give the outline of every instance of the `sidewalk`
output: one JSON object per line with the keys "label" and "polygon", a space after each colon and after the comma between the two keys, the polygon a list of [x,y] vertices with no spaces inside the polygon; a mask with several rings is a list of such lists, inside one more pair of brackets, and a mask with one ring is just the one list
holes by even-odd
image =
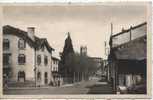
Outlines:
{"label": "sidewalk", "polygon": [[47,86],[43,86],[39,87],[8,87],[3,90],[11,89],[16,90],[22,89],[20,90],[25,89],[30,89],[28,90],[33,89],[42,89],[53,88],[57,88],[59,87]]}

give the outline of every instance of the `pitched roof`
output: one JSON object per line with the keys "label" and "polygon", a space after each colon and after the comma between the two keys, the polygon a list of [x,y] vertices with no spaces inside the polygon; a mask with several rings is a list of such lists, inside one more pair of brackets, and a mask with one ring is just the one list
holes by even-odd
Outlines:
{"label": "pitched roof", "polygon": [[51,58],[54,60],[59,60],[57,61],[61,60],[57,58],[52,56]]}
{"label": "pitched roof", "polygon": [[27,42],[31,47],[35,47],[36,45],[35,46],[35,41],[34,41],[30,38],[28,36],[27,32],[24,31],[17,28],[13,27],[9,25],[5,25],[7,26],[3,26],[3,34],[5,34],[14,35],[19,37],[25,40],[26,42],[27,40]]}
{"label": "pitched roof", "polygon": [[44,44],[46,46],[49,52],[52,52],[50,51],[54,50],[49,44],[46,38],[40,38],[36,36],[33,37],[35,37],[35,41],[34,41],[29,37],[27,32],[22,30],[18,28],[13,27],[9,25],[5,25],[4,27],[3,25],[3,34],[5,34],[14,35],[23,39],[32,47],[37,48],[35,49],[40,49]]}
{"label": "pitched roof", "polygon": [[35,42],[37,46],[36,45],[36,49],[40,50],[38,49],[40,49],[44,46],[46,46],[48,51],[51,52],[53,50],[54,50],[49,44],[46,38],[41,38],[35,37]]}

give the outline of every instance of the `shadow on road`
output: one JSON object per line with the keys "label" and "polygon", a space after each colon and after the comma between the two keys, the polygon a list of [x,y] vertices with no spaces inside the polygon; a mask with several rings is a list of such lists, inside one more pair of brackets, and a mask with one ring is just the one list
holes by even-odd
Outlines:
{"label": "shadow on road", "polygon": [[87,88],[89,88],[88,94],[113,94],[112,87],[108,84],[96,84],[92,86],[87,86]]}

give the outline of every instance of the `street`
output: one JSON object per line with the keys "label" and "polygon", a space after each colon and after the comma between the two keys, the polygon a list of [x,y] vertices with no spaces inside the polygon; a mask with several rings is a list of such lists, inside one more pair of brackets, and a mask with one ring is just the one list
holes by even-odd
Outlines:
{"label": "street", "polygon": [[92,80],[82,82],[73,84],[70,84],[64,85],[60,87],[42,87],[34,88],[36,87],[30,88],[10,88],[6,90],[4,90],[4,94],[8,94],[13,95],[17,94],[20,95],[24,94],[25,95],[29,95],[44,94],[42,95],[47,94],[45,95],[50,94],[112,94],[112,91],[110,85],[107,84],[107,82],[100,82],[96,79],[92,79]]}

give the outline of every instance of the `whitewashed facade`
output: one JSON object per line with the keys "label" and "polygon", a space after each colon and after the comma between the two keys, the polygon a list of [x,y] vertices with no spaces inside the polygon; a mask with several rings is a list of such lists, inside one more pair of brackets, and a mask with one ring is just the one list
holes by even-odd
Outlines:
{"label": "whitewashed facade", "polygon": [[[52,64],[52,60],[50,56],[50,54],[45,46],[44,48],[40,48],[42,49],[36,51],[36,60],[37,58],[36,62],[37,60],[36,66],[37,66],[36,70],[37,76],[37,86],[41,85],[48,84],[52,81],[53,81],[52,72],[51,74]],[[37,59],[41,59],[41,61],[39,60]]]}
{"label": "whitewashed facade", "polygon": [[33,27],[28,28],[28,32],[26,32],[8,25],[7,25],[3,27],[3,77],[8,79],[9,82],[31,82],[35,83],[36,86],[49,85],[49,84],[53,79],[51,70],[52,66],[52,60],[51,58],[53,49],[49,44],[45,38],[39,38],[35,36],[34,29]]}

